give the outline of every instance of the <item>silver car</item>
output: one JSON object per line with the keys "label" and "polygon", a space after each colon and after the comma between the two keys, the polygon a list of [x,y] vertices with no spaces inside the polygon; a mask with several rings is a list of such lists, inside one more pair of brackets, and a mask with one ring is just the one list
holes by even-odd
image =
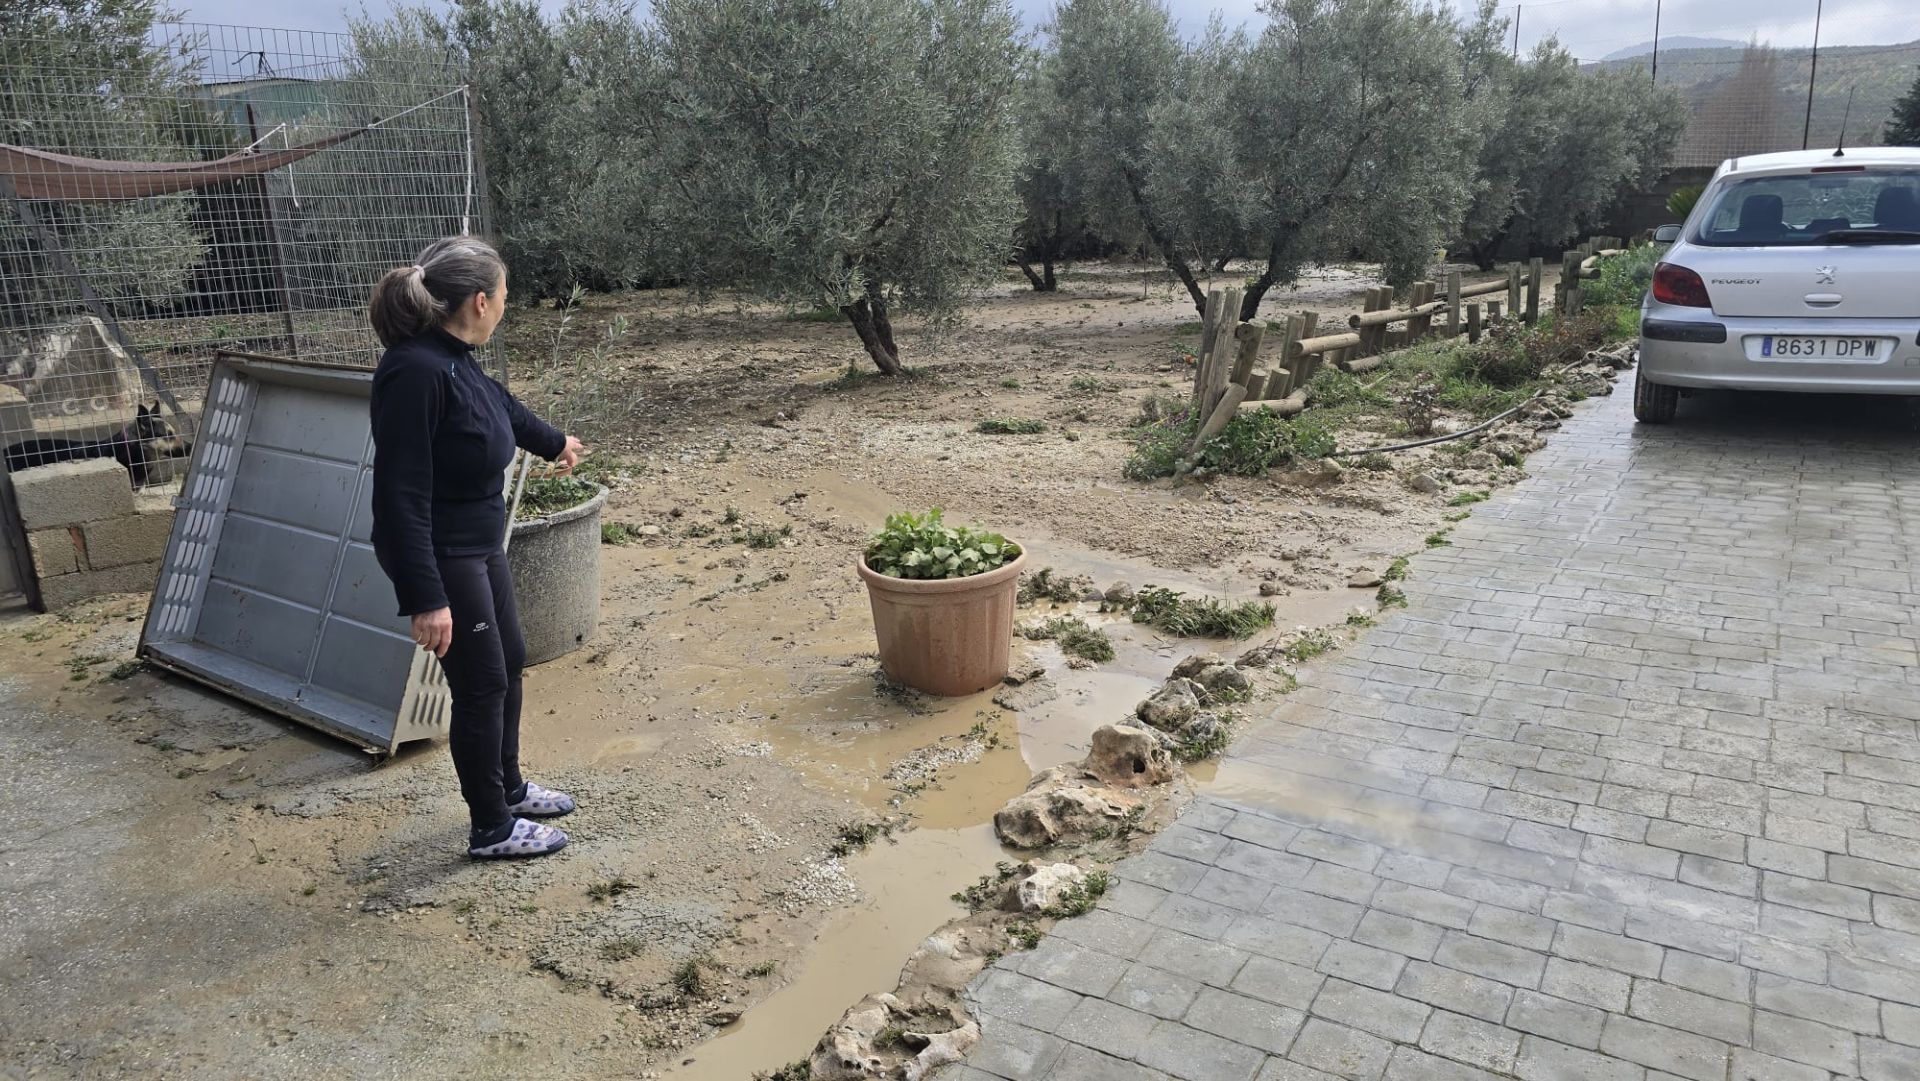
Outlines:
{"label": "silver car", "polygon": [[1769,154],[1728,160],[1720,166],[1684,225],[1663,227],[1656,239],[1671,242],[1643,304],[1635,415],[1643,423],[1664,423],[1673,419],[1682,389],[1717,388],[1749,390],[1920,395],[1920,148],[1871,147]]}

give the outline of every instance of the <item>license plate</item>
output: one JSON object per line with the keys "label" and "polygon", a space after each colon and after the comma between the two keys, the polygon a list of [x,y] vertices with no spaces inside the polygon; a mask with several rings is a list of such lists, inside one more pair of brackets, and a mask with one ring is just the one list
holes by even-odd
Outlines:
{"label": "license plate", "polygon": [[1747,338],[1750,359],[1788,361],[1874,363],[1882,362],[1890,356],[1895,346],[1894,339],[1864,337],[1763,335]]}

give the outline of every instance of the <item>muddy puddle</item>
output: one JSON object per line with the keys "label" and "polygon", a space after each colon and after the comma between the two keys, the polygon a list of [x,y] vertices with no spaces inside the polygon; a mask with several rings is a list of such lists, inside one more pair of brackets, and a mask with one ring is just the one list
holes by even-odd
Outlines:
{"label": "muddy puddle", "polygon": [[893,838],[847,860],[848,871],[860,885],[863,900],[838,912],[793,966],[791,980],[710,1041],[701,1044],[661,1076],[682,1081],[739,1081],[807,1057],[823,1034],[847,1008],[866,995],[894,988],[903,964],[921,940],[947,920],[965,914],[950,896],[976,881],[984,870],[1009,857],[995,840],[990,825],[959,830],[918,829]]}
{"label": "muddy puddle", "polygon": [[[991,831],[992,816],[1042,769],[1084,758],[1095,729],[1128,720],[1186,655],[1213,650],[1231,657],[1263,640],[1217,642],[1172,638],[1090,602],[1033,604],[1016,614],[1023,626],[1057,616],[1076,616],[1109,634],[1116,656],[1096,666],[1074,668],[1052,641],[1020,641],[1015,649],[1046,669],[1043,681],[948,700],[898,692],[879,678],[864,590],[841,557],[858,537],[878,528],[894,500],[881,488],[831,472],[774,477],[734,476],[719,497],[756,522],[793,521],[797,546],[738,559],[700,544],[629,549],[619,557],[648,589],[681,589],[680,598],[645,594],[650,625],[609,647],[610,671],[579,664],[553,678],[545,689],[604,720],[587,753],[596,764],[638,766],[662,747],[652,716],[688,711],[715,722],[715,752],[768,757],[871,818],[897,822],[900,832],[845,860],[861,900],[832,913],[780,973],[784,983],[715,1037],[679,1054],[664,1076],[689,1081],[740,1081],[803,1058],[844,1011],[866,995],[892,990],[909,955],[925,937],[962,912],[949,897],[1017,855],[1001,848]],[[1009,524],[1035,565],[1106,587],[1118,582],[1238,600],[1251,597],[1246,571],[1223,566],[1169,571],[1128,556],[1076,545],[1031,524]],[[1372,608],[1370,590],[1303,590],[1275,599],[1275,635],[1300,626],[1339,625],[1355,607]],[[644,678],[648,693],[632,709],[586,690],[610,679]],[[1215,783],[1216,762],[1188,767],[1196,783]],[[1271,774],[1234,782],[1264,789]],[[623,670],[622,658],[646,658]]]}

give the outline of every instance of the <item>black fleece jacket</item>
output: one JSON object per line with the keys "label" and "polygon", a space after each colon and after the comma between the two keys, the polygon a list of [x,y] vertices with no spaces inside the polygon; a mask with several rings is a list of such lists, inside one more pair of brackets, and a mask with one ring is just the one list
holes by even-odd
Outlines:
{"label": "black fleece jacket", "polygon": [[385,351],[374,376],[370,409],[374,446],[372,543],[378,561],[393,585],[403,617],[446,607],[447,600],[439,575],[436,557],[492,553],[502,544],[505,529],[504,474],[517,446],[552,461],[565,449],[565,435],[532,414],[473,360],[473,346],[438,327]]}

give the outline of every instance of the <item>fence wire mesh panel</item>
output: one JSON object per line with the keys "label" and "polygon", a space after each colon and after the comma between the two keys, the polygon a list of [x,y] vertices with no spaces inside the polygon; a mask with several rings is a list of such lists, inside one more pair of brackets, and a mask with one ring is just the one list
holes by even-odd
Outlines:
{"label": "fence wire mesh panel", "polygon": [[145,40],[102,44],[97,35],[10,37],[0,48],[0,437],[12,470],[111,440],[152,440],[161,427],[146,417],[146,405],[182,435],[192,431],[215,351],[225,349],[357,365],[374,364],[380,350],[364,315],[368,292],[383,270],[407,263],[435,237],[485,229],[484,194],[467,90],[441,57],[356,46],[346,34],[166,23]]}
{"label": "fence wire mesh panel", "polygon": [[1743,49],[1679,50],[1661,55],[1658,82],[1680,88],[1689,106],[1691,124],[1676,153],[1675,167],[1715,166],[1727,158],[1782,150],[1881,145],[1889,113],[1920,67],[1920,40],[1902,45],[1821,48],[1816,62],[1812,49],[1749,45]]}

